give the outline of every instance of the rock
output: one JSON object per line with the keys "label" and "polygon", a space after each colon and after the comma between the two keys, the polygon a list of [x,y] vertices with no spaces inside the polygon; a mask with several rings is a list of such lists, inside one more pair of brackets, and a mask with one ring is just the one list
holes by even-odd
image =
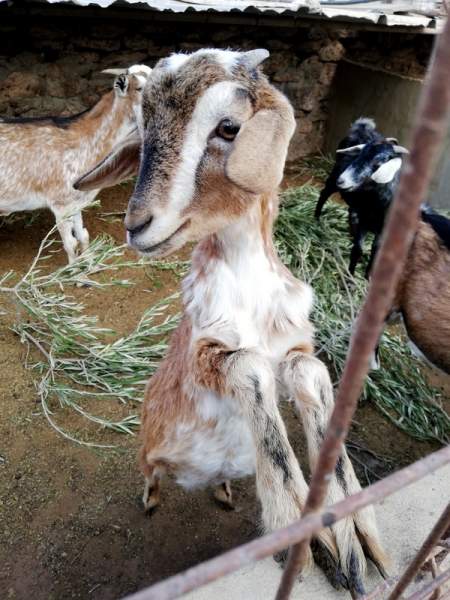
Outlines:
{"label": "rock", "polygon": [[152,61],[158,60],[169,55],[174,51],[174,47],[161,46],[157,46],[152,42],[150,42],[147,49],[149,60],[154,60]]}
{"label": "rock", "polygon": [[264,63],[264,69],[266,73],[277,73],[282,70],[288,68],[290,61],[290,55],[286,53],[282,52],[273,52],[269,57]]}
{"label": "rock", "polygon": [[99,72],[104,69],[111,68],[127,68],[135,64],[139,64],[143,63],[145,64],[148,60],[148,56],[147,52],[142,52],[136,51],[134,52],[121,52],[119,55],[107,56],[102,59],[99,64],[98,69]]}
{"label": "rock", "polygon": [[72,97],[78,95],[88,87],[88,83],[86,79],[81,77],[74,77],[72,72],[71,76],[67,71],[62,69],[60,65],[56,64],[52,64],[47,68],[46,85],[46,92],[49,96],[63,98]]}
{"label": "rock", "polygon": [[103,38],[112,39],[119,38],[125,35],[127,30],[126,27],[116,23],[104,23],[100,24],[96,24],[91,26],[91,35],[95,38]]}
{"label": "rock", "polygon": [[131,36],[127,34],[124,38],[124,44],[127,49],[140,51],[147,50],[148,42],[147,38],[140,34],[136,34]]}
{"label": "rock", "polygon": [[327,63],[323,65],[319,80],[321,84],[327,88],[330,86],[334,78],[337,68],[337,63]]}
{"label": "rock", "polygon": [[242,33],[240,28],[223,28],[225,29],[220,29],[212,33],[211,38],[214,42],[224,42],[229,40],[234,37],[238,37]]}
{"label": "rock", "polygon": [[292,45],[291,43],[287,43],[278,39],[271,39],[266,42],[266,47],[272,51],[288,50],[288,51],[292,49]]}
{"label": "rock", "polygon": [[33,73],[28,71],[14,71],[7,76],[0,84],[0,95],[5,99],[18,99],[33,96],[39,93],[42,86],[42,81],[40,77]]}
{"label": "rock", "polygon": [[304,133],[297,129],[290,143],[287,161],[290,163],[297,161],[306,156],[320,152],[323,145],[323,132],[321,127],[313,128],[310,132]]}
{"label": "rock", "polygon": [[297,118],[296,121],[297,126],[295,131],[299,134],[308,134],[312,132],[313,128],[313,124],[311,120],[307,117],[308,118]]}
{"label": "rock", "polygon": [[103,51],[116,51],[120,49],[120,40],[115,39],[99,38],[94,38],[90,36],[75,36],[72,40],[74,46],[79,48],[86,49],[98,50]]}
{"label": "rock", "polygon": [[329,62],[336,62],[342,59],[345,53],[344,46],[337,40],[335,40],[322,47],[319,51],[319,57],[322,61]]}
{"label": "rock", "polygon": [[99,54],[92,52],[74,52],[76,53],[66,55],[58,59],[56,63],[62,70],[65,76],[73,78],[75,73],[78,77],[84,77],[96,71],[100,71],[103,67],[99,66]]}

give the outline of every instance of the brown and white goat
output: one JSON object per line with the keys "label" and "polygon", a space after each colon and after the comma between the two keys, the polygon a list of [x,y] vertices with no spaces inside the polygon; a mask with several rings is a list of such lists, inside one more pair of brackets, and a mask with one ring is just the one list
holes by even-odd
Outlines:
{"label": "brown and white goat", "polygon": [[144,65],[134,65],[117,77],[112,90],[104,95],[94,107],[78,115],[65,117],[0,119],[0,215],[21,211],[48,208],[53,212],[70,264],[75,259],[78,245],[85,250],[89,243],[89,234],[83,226],[81,209],[93,201],[99,190],[84,192],[73,189],[73,182],[93,164],[109,153],[113,147],[135,127],[137,114],[140,109],[142,92],[147,77],[151,69]]}
{"label": "brown and white goat", "polygon": [[[289,441],[277,404],[280,395],[293,400],[301,415],[308,443],[310,465],[314,468],[333,403],[333,392],[327,368],[313,355],[313,328],[308,319],[313,299],[311,286],[294,278],[279,259],[271,237],[278,206],[278,186],[281,181],[288,145],[295,127],[292,108],[285,97],[270,85],[257,66],[269,55],[262,49],[245,53],[204,49],[191,55],[174,55],[158,63],[148,80],[143,97],[143,140],[128,140],[76,184],[81,189],[112,184],[139,167],[139,176],[125,219],[130,245],[146,257],[166,256],[190,241],[200,241],[193,253],[191,271],[183,282],[184,316],[172,338],[168,354],[148,384],[143,405],[141,464],[145,476],[144,505],[149,510],[160,502],[160,480],[169,471],[186,488],[215,485],[217,497],[231,503],[230,480],[255,474],[265,530],[273,530],[299,519],[308,488]],[[367,553],[383,573],[386,562],[379,540],[372,507],[366,509],[317,534],[317,552],[336,568],[335,579],[356,593],[361,591]],[[329,504],[361,489],[344,447],[335,473],[330,474]]]}
{"label": "brown and white goat", "polygon": [[423,217],[432,222],[420,222],[406,261],[401,280],[397,288],[392,309],[393,315],[401,315],[414,352],[439,369],[450,375],[450,221],[440,215],[424,213]]}

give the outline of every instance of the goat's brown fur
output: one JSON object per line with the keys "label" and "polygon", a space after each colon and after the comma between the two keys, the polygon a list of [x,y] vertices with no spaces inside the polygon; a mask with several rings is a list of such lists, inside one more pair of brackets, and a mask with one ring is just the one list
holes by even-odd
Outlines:
{"label": "goat's brown fur", "polygon": [[[183,281],[184,316],[173,337],[166,358],[150,381],[143,402],[141,463],[145,479],[144,504],[149,510],[159,502],[159,481],[163,471],[172,472],[182,486],[219,485],[222,497],[228,480],[255,473],[265,529],[270,530],[292,523],[300,514],[309,490],[291,446],[277,405],[280,392],[294,401],[302,417],[308,442],[310,463],[314,466],[333,403],[332,385],[326,368],[313,354],[313,329],[308,318],[312,300],[310,286],[294,278],[278,258],[272,239],[272,225],[278,209],[277,189],[294,125],[293,111],[285,98],[269,84],[261,72],[247,66],[256,56],[236,53],[236,65],[229,67],[230,54],[207,50],[190,56],[172,57],[157,64],[148,83],[143,102],[144,130],[139,178],[125,218],[131,245],[149,256],[167,255],[188,241],[201,240],[193,252],[191,273]],[[364,547],[383,571],[386,560],[378,540],[372,507],[317,534],[319,546],[352,591],[360,593],[365,566]],[[329,504],[360,487],[344,448],[339,469],[331,478]],[[114,153],[87,176],[86,184],[121,172],[120,158]],[[227,142],[217,133],[217,120],[225,116],[240,123],[239,135]]]}
{"label": "goat's brown fur", "polygon": [[402,314],[408,335],[411,340],[430,362],[445,372],[450,374],[450,252],[444,245],[437,234],[429,224],[420,222],[407,259],[401,281],[398,287],[393,305],[393,310]]}

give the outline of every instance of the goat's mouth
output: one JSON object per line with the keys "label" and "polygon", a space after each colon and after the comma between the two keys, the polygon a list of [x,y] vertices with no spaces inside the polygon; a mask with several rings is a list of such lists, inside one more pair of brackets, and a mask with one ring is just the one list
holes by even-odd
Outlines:
{"label": "goat's mouth", "polygon": [[173,243],[179,234],[183,232],[190,224],[190,219],[187,219],[171,234],[158,243],[148,246],[142,246],[141,244],[133,242],[131,238],[128,239],[128,244],[135,250],[144,255],[158,255],[160,256],[169,254],[176,249]]}

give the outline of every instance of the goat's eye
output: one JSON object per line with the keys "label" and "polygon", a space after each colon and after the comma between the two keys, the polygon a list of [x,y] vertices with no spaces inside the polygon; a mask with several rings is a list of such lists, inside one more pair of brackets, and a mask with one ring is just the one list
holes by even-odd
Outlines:
{"label": "goat's eye", "polygon": [[234,123],[229,119],[223,119],[219,124],[216,129],[216,135],[224,139],[225,140],[230,141],[234,140],[238,132],[239,132],[240,126]]}

